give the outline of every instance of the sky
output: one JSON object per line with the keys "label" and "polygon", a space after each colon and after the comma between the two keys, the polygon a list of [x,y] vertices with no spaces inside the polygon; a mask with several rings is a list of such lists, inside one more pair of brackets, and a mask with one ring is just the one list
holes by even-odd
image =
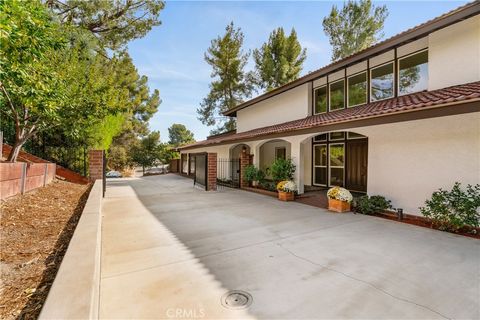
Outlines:
{"label": "sky", "polygon": [[[247,1],[243,2],[229,1],[168,1],[160,16],[162,24],[154,28],[143,38],[135,40],[128,45],[129,52],[140,74],[148,76],[150,89],[159,89],[162,101],[159,110],[150,121],[150,130],[160,130],[162,142],[168,142],[168,128],[174,123],[181,123],[193,132],[197,141],[205,139],[212,127],[205,126],[197,118],[197,108],[204,97],[209,93],[211,67],[204,61],[204,54],[210,45],[211,40],[224,33],[226,25],[233,21],[236,26],[241,28],[244,34],[244,50],[249,51],[260,47],[268,38],[271,31],[278,27],[283,27],[286,31],[295,28],[301,45],[307,49],[307,58],[304,64],[302,75],[322,67],[330,62],[331,51],[328,39],[323,31],[322,20],[330,12],[332,5],[342,6],[343,1]],[[373,3],[387,6],[389,13],[384,25],[384,38],[390,37],[462,5],[468,1],[389,1]],[[246,71],[254,69],[251,56]]]}

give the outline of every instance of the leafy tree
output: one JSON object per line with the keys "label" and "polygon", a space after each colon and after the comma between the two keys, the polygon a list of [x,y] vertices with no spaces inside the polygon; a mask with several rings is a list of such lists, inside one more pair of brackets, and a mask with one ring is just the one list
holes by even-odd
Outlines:
{"label": "leafy tree", "polygon": [[175,151],[173,146],[169,144],[163,143],[160,146],[160,155],[159,159],[161,163],[165,164],[169,164],[172,159],[177,159],[181,156],[180,155],[177,151]]}
{"label": "leafy tree", "polygon": [[190,143],[195,142],[194,135],[191,131],[186,128],[185,125],[181,124],[172,124],[172,125],[169,129],[168,127],[169,135],[169,144],[174,145],[172,146],[177,146]]}
{"label": "leafy tree", "polygon": [[58,72],[54,63],[57,57],[56,50],[62,50],[66,44],[65,40],[60,35],[59,26],[53,22],[44,8],[39,2],[33,1],[24,2],[16,0],[0,2],[0,89],[2,93],[0,100],[1,112],[13,122],[15,129],[15,140],[12,151],[8,157],[8,161],[15,161],[22,146],[38,129],[49,125],[58,119],[63,93],[61,89],[62,84],[59,80]]}
{"label": "leafy tree", "polygon": [[334,5],[329,15],[323,19],[323,27],[325,32],[329,37],[333,49],[332,60],[335,61],[344,58],[364,49],[374,44],[384,36],[382,31],[385,19],[388,15],[388,11],[386,6],[374,6],[371,0],[362,0],[356,1],[348,0],[339,12],[338,7]]}
{"label": "leafy tree", "polygon": [[264,43],[261,48],[253,51],[253,55],[256,68],[256,81],[260,88],[265,89],[269,91],[275,88],[283,85],[298,78],[302,69],[302,65],[306,58],[306,49],[302,49],[294,29],[292,29],[289,36],[286,36],[284,30],[280,27],[270,34],[268,42]]}
{"label": "leafy tree", "polygon": [[204,124],[210,126],[217,125],[217,129],[211,131],[213,133],[218,133],[235,129],[235,121],[232,119],[227,120],[221,117],[221,113],[231,109],[251,95],[253,87],[252,76],[244,71],[250,53],[244,53],[242,48],[244,36],[240,28],[235,28],[233,22],[226,27],[226,31],[224,35],[212,40],[210,46],[205,54],[205,60],[212,68],[210,90],[209,94],[203,100],[197,110],[199,116],[199,120]]}
{"label": "leafy tree", "polygon": [[166,4],[161,0],[127,0],[123,1],[111,0],[97,0],[93,1],[77,0],[43,0],[46,4],[59,18],[62,23],[75,25],[91,32],[99,39],[101,44],[111,49],[116,49],[124,45],[130,40],[143,37],[150,31],[152,27],[160,25],[159,14]]}
{"label": "leafy tree", "polygon": [[150,167],[155,165],[159,160],[161,155],[160,134],[158,131],[153,131],[146,136],[142,138],[139,142],[132,147],[130,151],[133,162],[142,167],[144,174],[145,172],[145,167]]}

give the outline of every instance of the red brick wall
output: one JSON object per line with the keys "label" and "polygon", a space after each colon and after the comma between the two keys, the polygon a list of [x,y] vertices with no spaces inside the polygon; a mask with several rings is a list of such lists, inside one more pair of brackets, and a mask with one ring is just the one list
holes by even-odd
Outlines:
{"label": "red brick wall", "polygon": [[208,153],[207,156],[208,169],[207,170],[207,190],[209,191],[213,191],[217,190],[217,153]]}
{"label": "red brick wall", "polygon": [[245,179],[243,174],[245,169],[247,166],[252,164],[253,162],[253,155],[250,154],[246,152],[246,149],[243,149],[240,155],[240,187],[243,188],[249,187],[249,182]]}
{"label": "red brick wall", "polygon": [[56,165],[52,163],[28,163],[22,162],[10,163],[6,162],[4,163],[0,163],[0,199],[5,199],[12,196],[30,191],[43,186],[44,186],[54,180],[55,174],[55,169]]}
{"label": "red brick wall", "polygon": [[89,153],[89,176],[91,181],[94,181],[98,179],[103,179],[103,150],[90,150]]}

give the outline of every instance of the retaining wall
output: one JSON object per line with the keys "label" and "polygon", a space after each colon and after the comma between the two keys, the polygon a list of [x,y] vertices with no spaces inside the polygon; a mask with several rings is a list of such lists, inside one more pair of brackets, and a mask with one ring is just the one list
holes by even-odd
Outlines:
{"label": "retaining wall", "polygon": [[98,319],[99,305],[101,245],[101,224],[102,202],[102,180],[96,180],[91,190],[80,219],[70,242],[67,250],[38,319]]}
{"label": "retaining wall", "polygon": [[56,165],[53,163],[30,163],[20,162],[12,163],[6,162],[4,163],[0,163],[0,199],[5,199],[15,195],[24,193],[46,185],[55,179],[56,169]]}

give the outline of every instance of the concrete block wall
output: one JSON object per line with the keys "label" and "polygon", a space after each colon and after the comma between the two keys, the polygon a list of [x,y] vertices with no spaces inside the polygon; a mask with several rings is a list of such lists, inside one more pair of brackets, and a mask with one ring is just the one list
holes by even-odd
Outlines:
{"label": "concrete block wall", "polygon": [[207,190],[209,191],[213,191],[217,190],[217,153],[208,153],[207,156],[207,167],[208,165],[207,172]]}

